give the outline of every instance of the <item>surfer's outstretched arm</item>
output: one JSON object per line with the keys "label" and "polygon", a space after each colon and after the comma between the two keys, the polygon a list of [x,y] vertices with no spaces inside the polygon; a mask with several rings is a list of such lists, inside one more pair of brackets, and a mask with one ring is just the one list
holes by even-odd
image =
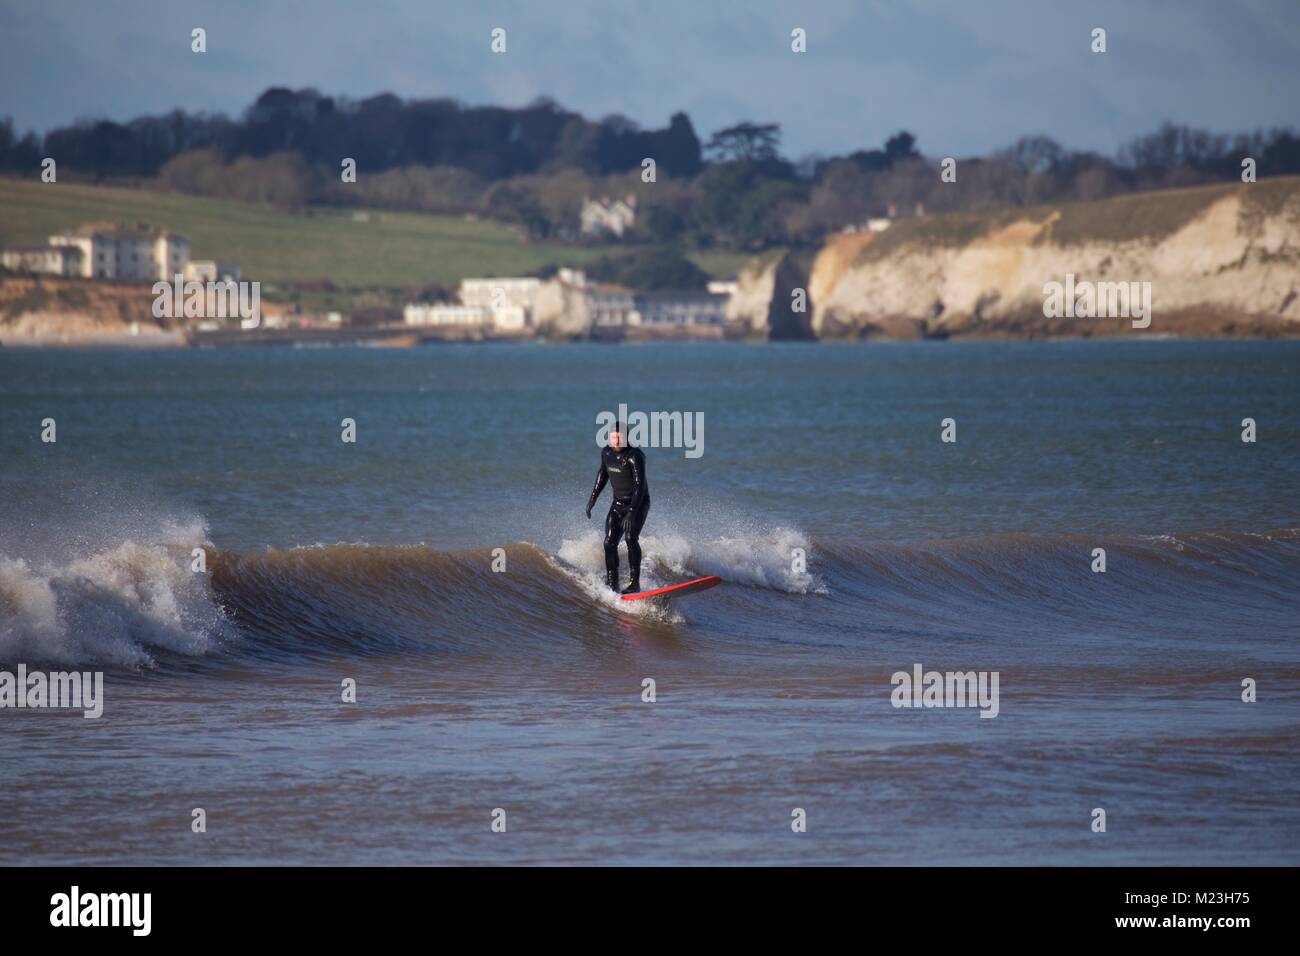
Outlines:
{"label": "surfer's outstretched arm", "polygon": [[586,516],[590,518],[592,509],[598,497],[605,487],[608,480],[608,474],[602,457],[602,461],[597,474],[594,486],[589,498],[586,508]]}

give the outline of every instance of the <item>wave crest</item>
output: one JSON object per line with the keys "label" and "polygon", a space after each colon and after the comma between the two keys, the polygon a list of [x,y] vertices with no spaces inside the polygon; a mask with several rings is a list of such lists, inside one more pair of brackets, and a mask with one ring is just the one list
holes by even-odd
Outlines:
{"label": "wave crest", "polygon": [[182,533],[190,540],[147,544],[129,540],[107,550],[59,565],[35,565],[26,560],[0,556],[0,660],[105,665],[137,668],[153,664],[156,650],[185,655],[203,655],[217,638],[222,616],[211,598],[206,576],[190,570],[190,548],[200,545],[205,535],[201,526]]}

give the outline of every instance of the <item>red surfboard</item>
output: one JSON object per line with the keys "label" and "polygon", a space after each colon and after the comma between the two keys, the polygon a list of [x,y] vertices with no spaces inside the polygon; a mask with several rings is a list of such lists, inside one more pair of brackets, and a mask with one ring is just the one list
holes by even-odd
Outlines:
{"label": "red surfboard", "polygon": [[719,576],[708,576],[652,590],[620,595],[623,601],[632,601],[656,597],[671,597],[706,590],[723,582]]}

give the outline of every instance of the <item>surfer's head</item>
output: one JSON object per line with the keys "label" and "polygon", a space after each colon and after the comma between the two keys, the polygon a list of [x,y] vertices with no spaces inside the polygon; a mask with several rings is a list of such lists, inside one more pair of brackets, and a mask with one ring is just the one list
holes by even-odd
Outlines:
{"label": "surfer's head", "polygon": [[626,446],[626,427],[624,423],[618,421],[611,429],[609,433],[609,445],[613,450],[618,451]]}

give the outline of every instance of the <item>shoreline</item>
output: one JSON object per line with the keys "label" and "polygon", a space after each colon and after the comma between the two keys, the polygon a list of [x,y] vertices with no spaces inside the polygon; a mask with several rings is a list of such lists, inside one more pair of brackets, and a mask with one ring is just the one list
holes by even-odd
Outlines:
{"label": "shoreline", "polygon": [[254,331],[236,329],[213,331],[157,330],[61,334],[8,334],[0,325],[0,349],[93,348],[139,350],[185,348],[345,347],[400,348],[473,343],[500,344],[552,344],[589,342],[603,345],[716,342],[739,345],[772,344],[794,341],[806,344],[876,344],[902,342],[940,342],[1197,341],[1300,341],[1300,323],[1264,323],[1245,315],[1226,332],[1222,323],[1189,322],[1184,330],[1139,331],[1123,332],[1109,325],[1092,334],[1071,329],[1012,330],[997,328],[953,334],[840,336],[791,340],[729,335],[725,326],[637,328],[573,337],[548,337],[543,335],[499,333],[482,329],[413,327],[405,325],[329,328],[271,328]]}
{"label": "shoreline", "polygon": [[321,335],[286,334],[253,337],[248,333],[203,333],[195,337],[179,332],[133,335],[45,336],[0,337],[0,350],[98,349],[124,351],[151,351],[175,349],[198,349],[293,348],[297,347],[410,349],[427,346],[485,344],[491,345],[535,343],[539,345],[596,344],[600,346],[717,343],[739,346],[796,344],[809,345],[855,345],[868,346],[921,343],[950,344],[1100,342],[1184,342],[1199,341],[1274,342],[1300,341],[1300,328],[1291,333],[1224,335],[1166,332],[1146,334],[1062,335],[1011,336],[995,334],[909,338],[866,337],[813,340],[771,340],[714,336],[667,336],[614,338],[553,339],[533,336],[412,335],[395,330],[376,335],[374,330],[343,335],[325,329]]}

